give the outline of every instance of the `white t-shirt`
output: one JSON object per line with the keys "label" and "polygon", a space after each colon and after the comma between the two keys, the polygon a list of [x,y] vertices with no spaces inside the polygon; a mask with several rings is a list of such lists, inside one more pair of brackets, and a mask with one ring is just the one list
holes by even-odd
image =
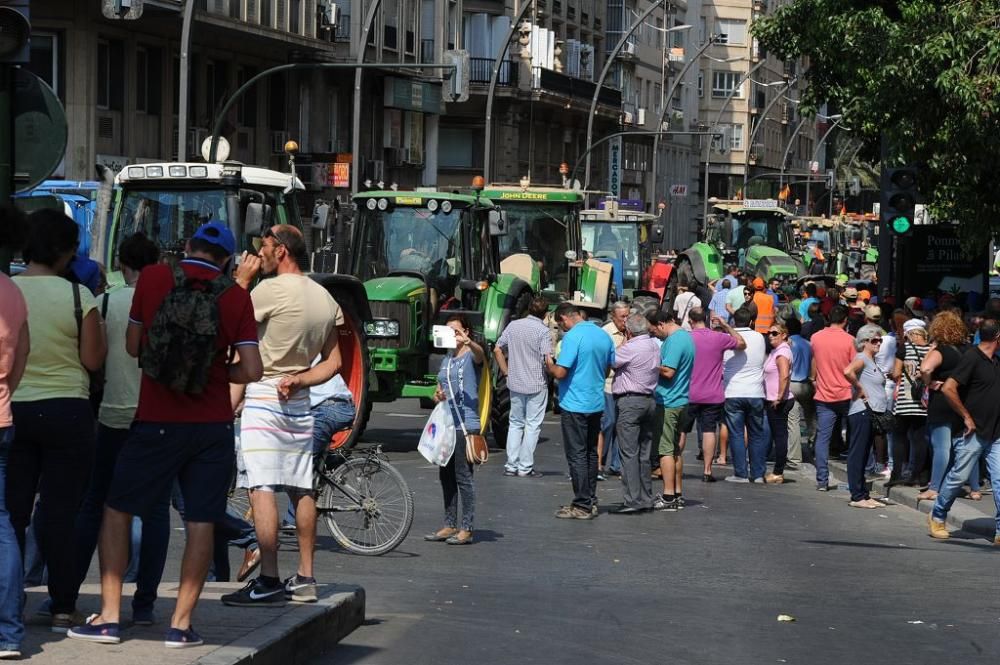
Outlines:
{"label": "white t-shirt", "polygon": [[690,331],[691,327],[689,317],[690,310],[702,306],[701,300],[692,292],[684,292],[677,295],[673,304],[673,309],[677,321],[684,329]]}
{"label": "white t-shirt", "polygon": [[[129,355],[126,350],[126,332],[128,325],[128,318],[135,287],[128,286],[108,292],[107,296],[106,329],[108,352],[105,364],[105,389],[98,416],[99,423],[111,429],[127,429],[131,426],[138,403],[141,373],[137,359]],[[103,306],[103,296],[98,298],[98,306]]]}
{"label": "white t-shirt", "polygon": [[724,370],[725,398],[765,398],[765,393],[763,368],[767,357],[765,341],[762,334],[748,328],[736,328],[735,330],[743,337],[747,345],[746,349],[741,351],[731,350],[724,352]]}

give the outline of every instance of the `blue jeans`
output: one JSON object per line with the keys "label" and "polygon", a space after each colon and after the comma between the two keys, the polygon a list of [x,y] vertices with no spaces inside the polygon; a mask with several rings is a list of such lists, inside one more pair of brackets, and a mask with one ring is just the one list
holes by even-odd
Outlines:
{"label": "blue jeans", "polygon": [[866,409],[864,411],[848,415],[848,438],[849,444],[847,462],[848,483],[852,501],[862,501],[870,498],[865,479],[865,469],[868,458],[873,446],[873,440],[872,415],[870,410]]}
{"label": "blue jeans", "polygon": [[[947,424],[929,424],[928,429],[932,452],[931,478],[929,484],[929,489],[935,492],[939,492],[943,481],[950,467],[952,446],[953,444],[951,426]],[[978,468],[976,473],[978,477]]]}
{"label": "blue jeans", "polygon": [[848,400],[833,402],[816,401],[817,417],[817,433],[815,445],[815,461],[817,486],[824,487],[829,483],[829,454],[830,444],[835,428],[839,428],[847,417],[850,401]]}
{"label": "blue jeans", "polygon": [[[349,427],[353,424],[356,414],[356,409],[351,401],[329,399],[309,409],[314,417],[313,432],[313,456],[318,456],[329,446],[333,434]],[[294,525],[295,519],[294,504],[290,501],[283,521]]]}
{"label": "blue jeans", "polygon": [[[729,447],[735,476],[742,478],[748,477],[747,455],[749,447],[749,478],[753,480],[765,477],[768,448],[768,442],[764,428],[764,400],[760,398],[726,398],[724,406],[725,420],[729,433]],[[749,442],[745,441],[744,429],[746,429]]]}
{"label": "blue jeans", "polygon": [[510,391],[510,416],[506,447],[507,458],[505,468],[509,471],[530,472],[534,465],[534,454],[538,441],[547,405],[548,391],[544,390],[533,394],[527,394]]}
{"label": "blue jeans", "polygon": [[[1000,440],[992,441],[981,439],[976,433],[971,436],[960,435],[954,439],[952,465],[944,478],[932,511],[932,518],[943,522],[970,475],[974,470],[978,475],[978,466],[980,458],[985,452],[990,479],[1000,479]],[[993,494],[996,507],[996,532],[1000,535],[1000,494],[995,490]]]}
{"label": "blue jeans", "polygon": [[24,633],[24,626],[22,620],[23,575],[20,548],[6,506],[6,481],[8,456],[13,438],[13,427],[0,428],[0,650],[19,650]]}
{"label": "blue jeans", "polygon": [[[107,496],[121,449],[129,434],[129,429],[114,429],[99,424],[95,455],[90,482],[76,518],[75,529],[78,584],[82,584],[86,577],[96,548]],[[169,543],[170,530],[169,495],[164,495],[147,514],[138,516],[143,521],[138,551],[133,548],[132,561],[138,556],[136,575],[137,588],[132,604],[134,609],[151,609],[157,597],[157,588],[161,580]]]}
{"label": "blue jeans", "polygon": [[601,430],[604,438],[603,453],[603,459],[598,460],[599,468],[607,467],[610,471],[619,472],[621,468],[620,455],[618,444],[615,434],[617,420],[613,394],[604,392],[605,405],[601,421]]}

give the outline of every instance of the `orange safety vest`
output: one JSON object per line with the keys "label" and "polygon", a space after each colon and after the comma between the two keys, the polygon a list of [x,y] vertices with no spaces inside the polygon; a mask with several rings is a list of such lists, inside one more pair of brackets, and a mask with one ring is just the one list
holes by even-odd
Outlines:
{"label": "orange safety vest", "polygon": [[753,298],[753,302],[757,310],[755,329],[758,332],[765,334],[768,332],[775,319],[774,299],[764,291],[755,291]]}

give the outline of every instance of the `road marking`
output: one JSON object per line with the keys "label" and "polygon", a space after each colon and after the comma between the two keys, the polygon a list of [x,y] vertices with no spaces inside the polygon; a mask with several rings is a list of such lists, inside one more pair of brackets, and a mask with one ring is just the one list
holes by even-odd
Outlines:
{"label": "road marking", "polygon": [[392,417],[411,418],[418,418],[422,419],[428,417],[422,414],[408,414],[392,412],[389,412],[383,415]]}

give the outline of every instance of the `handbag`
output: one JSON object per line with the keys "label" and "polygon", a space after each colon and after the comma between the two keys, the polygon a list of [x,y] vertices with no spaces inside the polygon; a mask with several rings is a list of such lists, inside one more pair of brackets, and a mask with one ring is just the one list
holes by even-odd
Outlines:
{"label": "handbag", "polygon": [[[464,405],[464,367],[459,367],[459,380],[462,399],[457,403],[461,416],[459,421],[465,440],[465,455],[468,463],[480,465],[487,463],[489,456],[488,445],[484,436],[478,433],[470,434],[465,426],[463,409]],[[451,358],[449,363],[446,369],[446,375],[448,379],[448,387],[451,401],[456,402],[453,390],[450,371]]]}
{"label": "handbag", "polygon": [[895,431],[895,417],[890,411],[882,412],[878,412],[870,411],[873,427],[876,434],[888,434]]}
{"label": "handbag", "polygon": [[423,429],[418,446],[418,450],[427,461],[438,466],[447,466],[454,452],[455,444],[455,428],[453,418],[450,411],[445,402],[439,402],[432,411]]}
{"label": "handbag", "polygon": [[[911,400],[926,407],[927,393],[927,387],[918,373],[916,376],[911,376],[907,372],[907,379],[909,383]],[[916,365],[919,367],[924,357],[913,343],[907,340],[907,344],[912,348],[917,358]]]}

